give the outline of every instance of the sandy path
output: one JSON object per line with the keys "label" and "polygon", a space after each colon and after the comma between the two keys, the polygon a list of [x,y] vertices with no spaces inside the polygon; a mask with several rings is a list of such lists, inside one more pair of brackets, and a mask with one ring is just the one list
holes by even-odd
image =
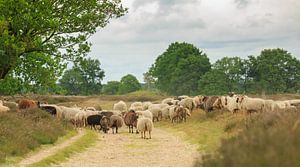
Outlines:
{"label": "sandy path", "polygon": [[129,134],[125,128],[121,129],[121,134],[99,134],[96,144],[92,147],[81,153],[73,155],[69,160],[61,164],[54,166],[69,167],[85,167],[106,166],[121,167],[125,166],[136,167],[156,166],[165,167],[189,167],[193,166],[195,159],[199,156],[195,146],[190,145],[169,133],[165,131],[156,128],[153,132],[152,139],[148,140],[141,139],[139,134]]}
{"label": "sandy path", "polygon": [[79,130],[77,135],[75,136],[74,136],[66,141],[59,144],[55,145],[52,147],[45,149],[43,149],[40,151],[31,155],[20,162],[17,166],[26,166],[37,162],[45,158],[54,154],[59,150],[70,145],[74,142],[76,141],[85,134],[84,131],[80,130]]}

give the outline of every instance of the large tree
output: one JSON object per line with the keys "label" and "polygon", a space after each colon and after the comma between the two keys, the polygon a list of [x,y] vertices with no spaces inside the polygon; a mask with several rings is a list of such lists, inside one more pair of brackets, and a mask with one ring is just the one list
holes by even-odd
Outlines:
{"label": "large tree", "polygon": [[171,44],[165,52],[157,58],[155,62],[150,69],[149,72],[156,80],[156,84],[157,88],[161,90],[170,94],[176,95],[185,94],[194,95],[198,93],[198,82],[205,73],[210,70],[211,66],[208,58],[205,54],[192,44],[175,42]]}
{"label": "large tree", "polygon": [[90,43],[87,42],[88,37],[95,33],[97,28],[106,26],[110,19],[122,16],[127,11],[122,6],[120,0],[85,0],[81,1],[73,0],[41,0],[37,1],[27,0],[17,0],[13,1],[5,0],[0,2],[0,79],[3,79],[10,71],[16,67],[19,60],[23,58],[26,59],[32,53],[42,53],[52,58],[60,58],[63,60],[75,61],[83,57],[90,49]]}
{"label": "large tree", "polygon": [[300,74],[300,61],[298,60],[285,50],[277,48],[279,49],[266,49],[262,51],[260,55],[256,57],[252,56],[249,56],[250,67],[249,76],[254,80],[257,90],[264,92],[271,93],[285,92],[292,91],[298,91],[299,86]]}
{"label": "large tree", "polygon": [[77,62],[72,69],[66,71],[60,81],[62,87],[66,89],[69,94],[81,94],[85,95],[100,94],[102,87],[102,86],[101,82],[104,76],[104,71],[100,68],[100,64],[99,60],[95,59],[87,58],[89,59],[85,59],[81,60],[78,64]]}
{"label": "large tree", "polygon": [[103,86],[103,92],[101,93],[109,95],[114,95],[118,94],[120,85],[120,82],[118,81],[108,81],[106,85]]}

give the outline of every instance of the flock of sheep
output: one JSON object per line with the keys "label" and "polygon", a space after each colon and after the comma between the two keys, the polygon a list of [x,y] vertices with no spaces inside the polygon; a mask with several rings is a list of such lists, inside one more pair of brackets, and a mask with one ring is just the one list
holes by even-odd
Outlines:
{"label": "flock of sheep", "polygon": [[124,123],[129,129],[129,133],[133,133],[134,128],[136,128],[136,133],[140,132],[142,138],[146,139],[146,132],[148,132],[150,139],[153,128],[153,123],[162,120],[169,120],[173,123],[177,123],[185,121],[191,114],[195,108],[200,108],[207,112],[215,110],[225,109],[234,113],[242,111],[247,113],[258,112],[298,111],[297,109],[300,105],[300,99],[279,101],[267,100],[259,98],[253,98],[243,95],[230,94],[226,96],[201,96],[201,95],[193,97],[185,96],[180,96],[172,98],[167,98],[161,101],[161,103],[143,102],[134,102],[128,107],[124,101],[120,101],[114,104],[112,110],[106,110],[98,111],[93,107],[89,107],[81,108],[76,106],[74,107],[68,107],[51,104],[41,104],[36,101],[24,99],[19,101],[18,104],[13,102],[4,102],[0,100],[0,113],[9,111],[8,107],[3,104],[10,103],[10,105],[16,105],[19,111],[30,108],[39,108],[46,111],[60,119],[64,119],[73,123],[76,128],[79,128],[88,126],[95,129],[97,127],[105,133],[111,128],[113,133],[118,133],[118,129],[122,127]]}

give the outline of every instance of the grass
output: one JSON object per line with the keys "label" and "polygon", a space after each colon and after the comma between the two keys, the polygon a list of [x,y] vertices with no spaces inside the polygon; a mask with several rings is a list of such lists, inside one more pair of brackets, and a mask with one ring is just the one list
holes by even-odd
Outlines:
{"label": "grass", "polygon": [[85,134],[71,145],[59,150],[55,154],[48,157],[36,163],[29,165],[31,167],[45,167],[49,166],[53,164],[57,164],[64,161],[69,158],[72,154],[84,151],[87,148],[91,146],[96,142],[97,138],[97,133],[93,131],[89,130],[86,130],[86,134]]}
{"label": "grass", "polygon": [[33,109],[21,113],[15,112],[1,113],[0,116],[0,164],[3,164],[12,157],[18,157],[22,156],[44,144],[52,144],[57,141],[58,138],[67,134],[71,127],[68,123],[58,120],[53,117],[47,113],[38,109]]}
{"label": "grass", "polygon": [[206,114],[206,113],[200,110],[198,110],[193,112],[191,117],[185,122],[177,124],[173,124],[169,121],[163,121],[155,123],[155,127],[158,127],[166,130],[172,132],[172,133],[182,137],[184,139],[189,142],[197,145],[199,151],[204,152],[212,152],[216,150],[220,146],[221,142],[221,138],[228,137],[229,134],[224,131],[227,123],[227,118],[230,117],[230,113],[226,113],[221,112],[211,113]]}

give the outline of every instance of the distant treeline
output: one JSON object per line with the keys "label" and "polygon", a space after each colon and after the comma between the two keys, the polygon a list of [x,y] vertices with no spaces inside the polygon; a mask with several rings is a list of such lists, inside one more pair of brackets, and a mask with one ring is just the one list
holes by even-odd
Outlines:
{"label": "distant treeline", "polygon": [[[239,57],[224,57],[211,64],[207,55],[192,44],[175,42],[170,45],[165,52],[161,54],[147,72],[144,73],[144,80],[145,84],[140,84],[134,75],[130,74],[126,75],[119,81],[109,81],[104,85],[101,83],[105,75],[103,70],[100,66],[100,61],[96,59],[85,58],[75,63],[71,69],[66,69],[66,64],[62,63],[56,66],[54,62],[41,62],[39,55],[33,55],[29,62],[25,60],[15,69],[6,76],[5,79],[0,81],[0,94],[7,95],[32,93],[43,94],[57,94],[74,95],[125,94],[142,89],[151,90],[158,90],[166,93],[170,95],[195,95],[200,94],[213,95],[225,94],[228,92],[261,94],[262,93],[270,94],[279,93],[300,93],[300,61],[284,49],[265,49],[261,51],[260,55],[255,56],[251,55],[244,59]],[[34,60],[39,62],[33,64]]]}

